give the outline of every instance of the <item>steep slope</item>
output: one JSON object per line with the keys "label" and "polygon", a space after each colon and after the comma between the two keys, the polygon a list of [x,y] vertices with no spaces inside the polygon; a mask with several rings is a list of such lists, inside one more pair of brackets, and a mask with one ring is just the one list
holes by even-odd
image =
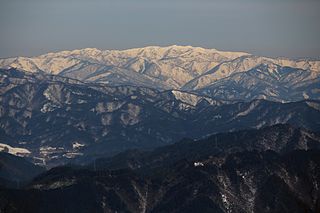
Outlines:
{"label": "steep slope", "polygon": [[34,74],[28,74],[14,70],[2,70],[0,74],[1,79],[0,100],[0,126],[2,130],[0,136],[1,143],[17,148],[28,150],[36,163],[52,165],[56,165],[84,155],[90,159],[97,156],[106,155],[113,155],[127,149],[137,148],[148,149],[173,143],[185,137],[196,138],[215,133],[251,128],[257,128],[280,123],[287,123],[316,131],[320,130],[320,103],[316,101],[304,101],[284,104],[260,100],[233,103],[228,101],[217,100],[207,97],[175,90],[162,92],[151,89],[126,86],[110,87],[103,85],[86,84],[73,80],[54,75]]}
{"label": "steep slope", "polygon": [[23,182],[29,181],[36,176],[45,171],[44,168],[37,166],[34,165],[30,162],[23,158],[12,155],[8,153],[2,152],[0,152],[0,179],[7,181],[7,183],[12,182],[11,184],[14,184],[14,187],[21,186],[22,186]]}

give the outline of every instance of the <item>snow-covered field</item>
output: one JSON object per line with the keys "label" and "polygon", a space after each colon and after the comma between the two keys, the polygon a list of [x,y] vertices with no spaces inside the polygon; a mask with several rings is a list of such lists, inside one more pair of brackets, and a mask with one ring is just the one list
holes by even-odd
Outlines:
{"label": "snow-covered field", "polygon": [[28,150],[24,148],[15,147],[11,147],[11,146],[6,144],[0,143],[0,152],[7,152],[14,155],[23,157],[26,156],[27,156],[32,153]]}

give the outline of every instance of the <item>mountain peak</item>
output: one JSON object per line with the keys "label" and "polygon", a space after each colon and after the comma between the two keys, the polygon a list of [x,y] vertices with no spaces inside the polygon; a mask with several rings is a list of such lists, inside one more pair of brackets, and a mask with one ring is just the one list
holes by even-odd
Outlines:
{"label": "mountain peak", "polygon": [[[122,50],[101,50],[94,48],[89,48],[45,54],[37,57],[21,57],[5,59],[0,59],[0,68],[14,68],[31,72],[43,72],[62,76],[88,82],[92,82],[105,84],[113,86],[126,85],[130,85],[154,88],[164,90],[174,89],[194,92],[198,93],[201,90],[202,95],[208,95],[213,97],[212,94],[218,95],[218,98],[225,99],[224,94],[228,94],[227,98],[240,99],[240,92],[245,97],[249,97],[252,92],[252,86],[264,80],[257,76],[248,76],[244,79],[245,74],[254,69],[260,67],[260,70],[264,70],[262,74],[269,73],[272,78],[278,80],[273,83],[278,83],[281,79],[286,86],[283,88],[289,88],[298,82],[315,85],[320,76],[320,61],[298,60],[299,61],[281,58],[272,58],[256,56],[241,52],[234,52],[220,51],[216,49],[207,49],[200,47],[172,45],[170,46],[151,46]],[[310,89],[310,91],[301,96],[301,90],[294,100],[300,100],[300,97],[310,97],[317,98],[317,91]],[[240,88],[233,88],[237,84],[242,87],[248,85],[245,91],[240,91],[235,95],[229,95],[229,93],[233,94]],[[265,95],[265,91],[260,91],[253,95],[255,99]],[[280,87],[269,82],[265,85],[270,85],[270,90],[273,86],[278,88]],[[282,78],[291,73],[290,77]],[[289,67],[293,69],[284,69],[284,67]],[[260,66],[266,65],[267,69]],[[300,75],[299,72],[307,71]],[[238,78],[233,78],[236,73]],[[229,85],[225,87],[227,80]]]}

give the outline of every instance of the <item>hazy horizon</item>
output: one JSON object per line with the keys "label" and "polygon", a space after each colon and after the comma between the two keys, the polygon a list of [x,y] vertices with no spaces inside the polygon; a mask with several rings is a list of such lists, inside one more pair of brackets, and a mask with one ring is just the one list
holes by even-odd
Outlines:
{"label": "hazy horizon", "polygon": [[319,58],[320,54],[320,30],[318,22],[319,18],[320,1],[314,0],[241,0],[201,0],[197,1],[187,0],[94,0],[89,1],[81,0],[59,0],[55,1],[43,0],[1,0],[0,15],[1,38],[0,43],[0,58],[6,58],[16,56],[34,56],[51,52],[88,48],[95,48],[103,50],[120,49],[118,50],[150,46],[190,45],[206,48],[212,48],[224,51],[242,51],[257,55],[275,57],[280,56],[294,58],[304,57]]}

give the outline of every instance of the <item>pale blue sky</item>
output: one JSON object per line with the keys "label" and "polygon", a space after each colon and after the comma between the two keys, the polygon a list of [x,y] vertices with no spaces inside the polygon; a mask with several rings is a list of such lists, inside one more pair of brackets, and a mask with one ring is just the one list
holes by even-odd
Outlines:
{"label": "pale blue sky", "polygon": [[102,49],[122,49],[152,45],[159,45],[163,46],[173,44],[199,46],[224,50],[245,51],[259,55],[274,56],[303,57],[320,57],[320,0],[0,0],[0,57],[7,57],[19,55],[31,56],[53,51],[91,47]]}

